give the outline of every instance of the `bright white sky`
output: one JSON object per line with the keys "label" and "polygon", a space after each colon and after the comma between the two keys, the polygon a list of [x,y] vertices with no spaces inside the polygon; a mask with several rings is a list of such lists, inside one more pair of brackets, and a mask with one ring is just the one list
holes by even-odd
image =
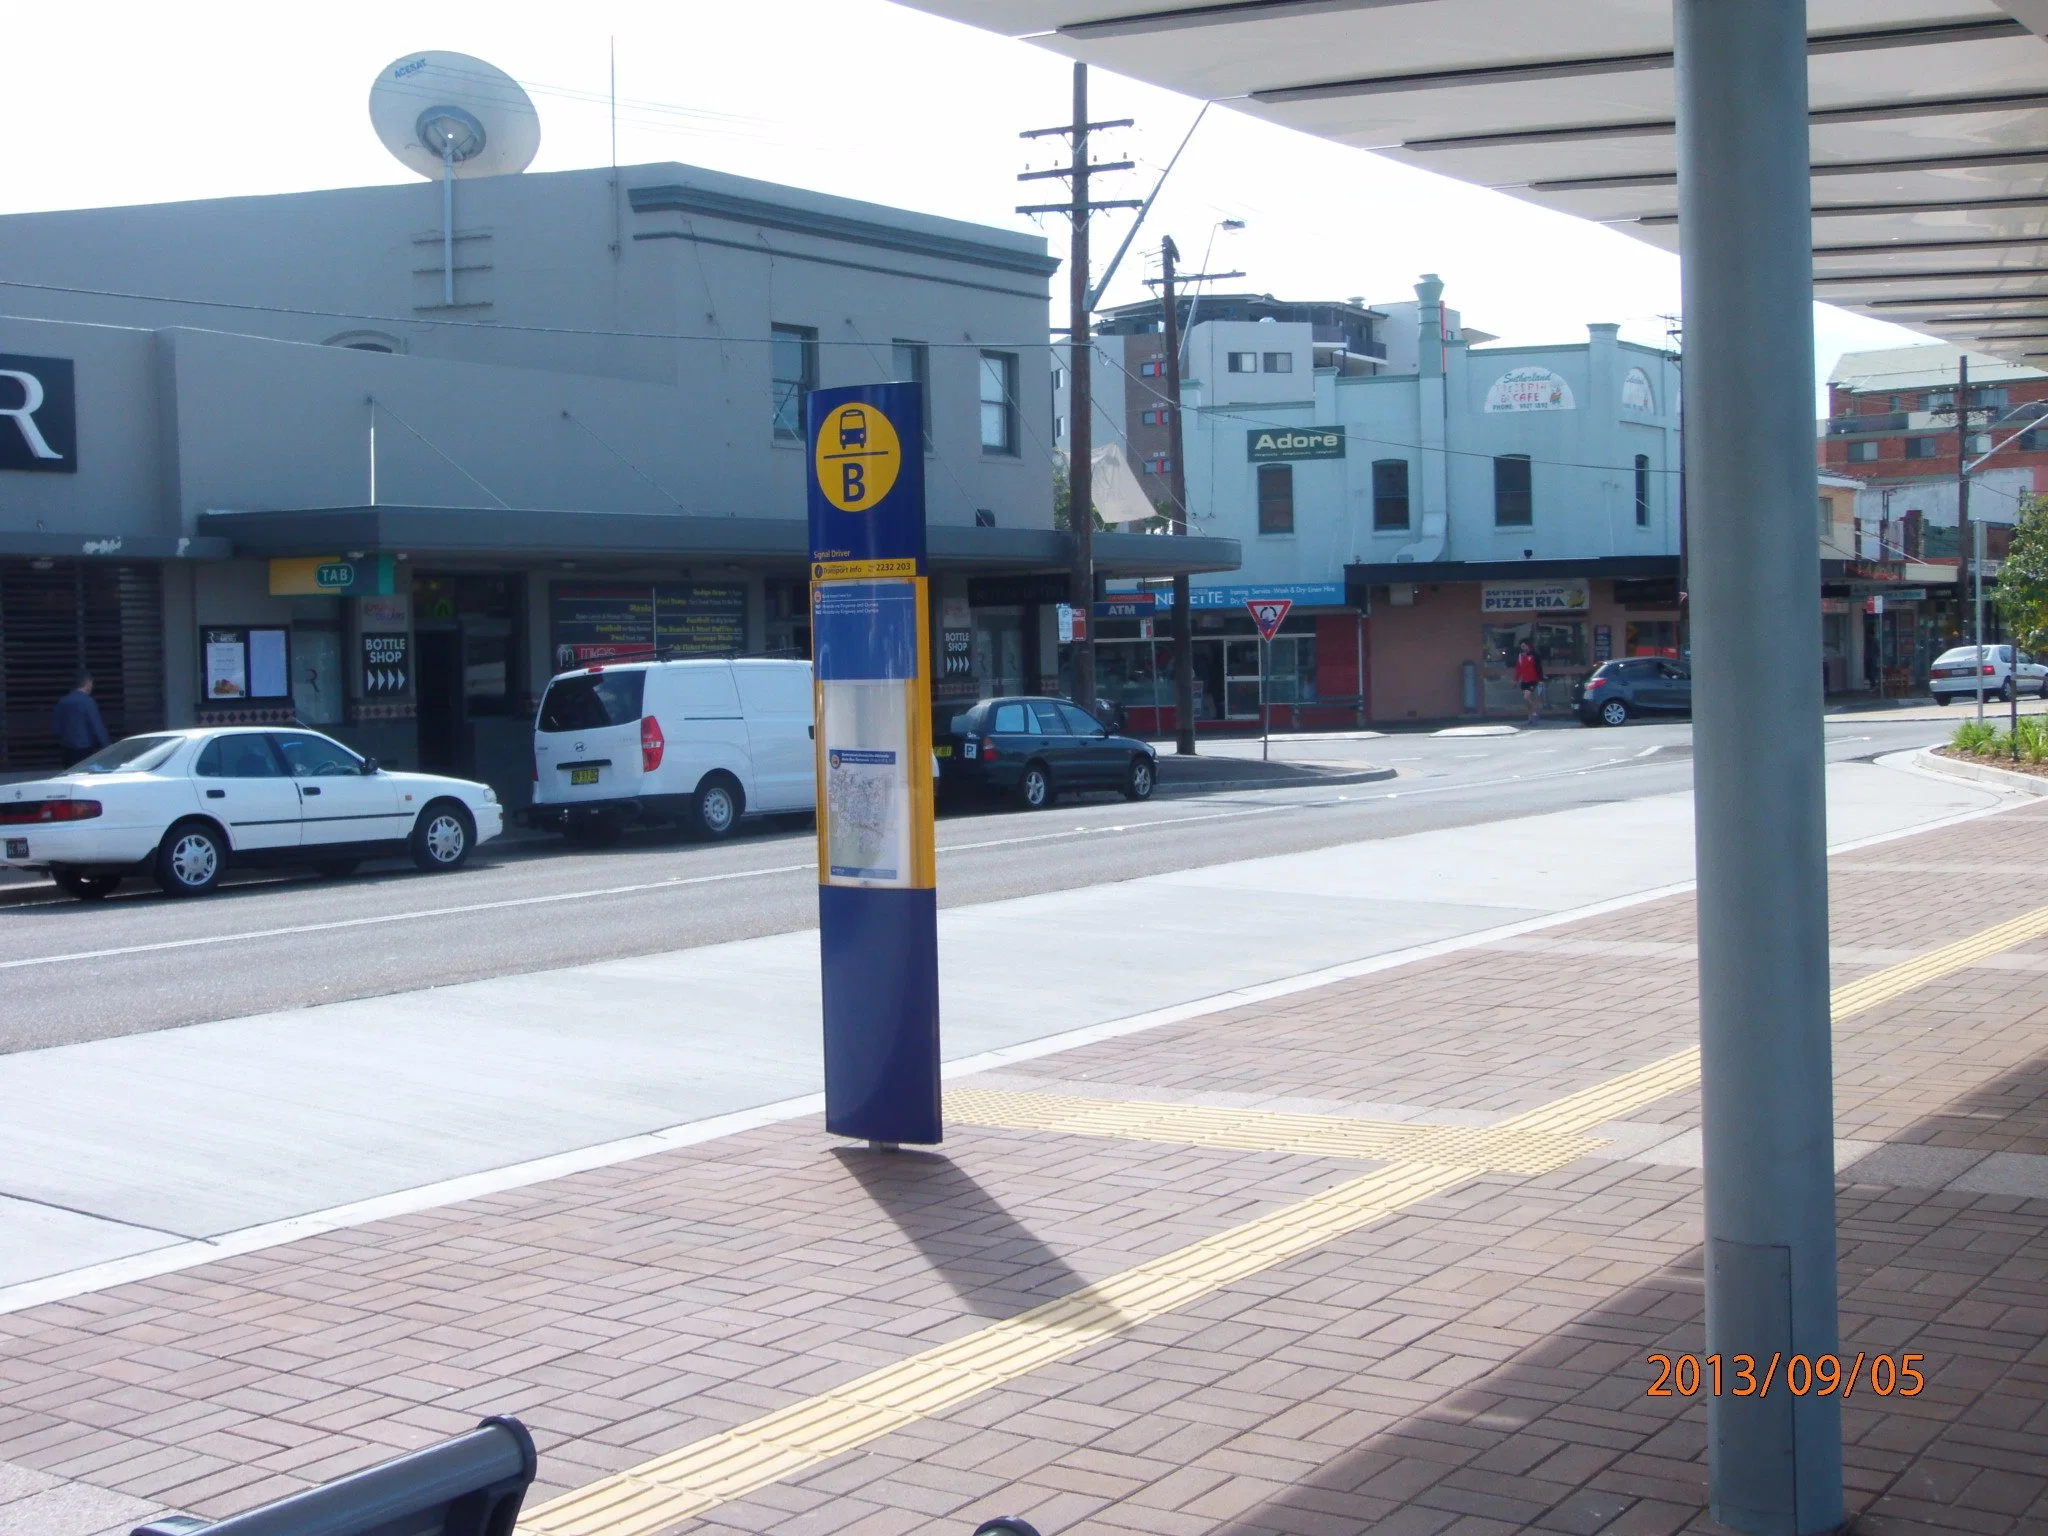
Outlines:
{"label": "bright white sky", "polygon": [[[213,0],[199,7],[103,0],[93,5],[10,6],[0,65],[0,133],[13,148],[0,171],[0,212],[203,198],[412,180],[372,136],[364,102],[375,73],[405,52],[434,47],[480,55],[529,85],[543,120],[537,171],[602,165],[609,159],[608,44],[617,38],[620,163],[678,161],[1004,227],[1032,227],[1013,206],[1056,199],[1061,182],[1017,184],[1015,172],[1052,164],[1053,143],[1020,141],[1019,130],[1064,121],[1070,110],[1070,65],[1050,54],[877,0],[658,0],[477,6],[436,19],[417,3],[371,0],[317,6]],[[1660,345],[1679,300],[1677,260],[1620,234],[1218,109],[1211,110],[1138,240],[1147,252],[1171,233],[1189,264],[1202,259],[1219,219],[1242,218],[1249,228],[1215,238],[1213,269],[1245,271],[1240,287],[1290,298],[1408,299],[1418,273],[1437,271],[1468,323],[1514,342],[1582,341],[1587,322],[1619,322],[1625,337]],[[1135,117],[1137,128],[1100,143],[1100,158],[1137,160],[1138,171],[1102,180],[1098,196],[1144,196],[1195,115],[1197,102],[1094,71],[1092,117]],[[1924,340],[1896,327],[1816,306],[1817,362],[1823,379],[1838,353]],[[1134,247],[1105,302],[1130,301],[1153,265]],[[1107,214],[1097,229],[1098,270],[1127,228],[1128,214]],[[1044,232],[1063,255],[1064,223],[1046,220]]]}

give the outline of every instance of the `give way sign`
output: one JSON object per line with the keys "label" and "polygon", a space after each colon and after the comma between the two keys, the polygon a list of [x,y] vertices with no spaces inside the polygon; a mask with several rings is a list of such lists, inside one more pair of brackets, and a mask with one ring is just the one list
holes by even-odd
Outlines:
{"label": "give way sign", "polygon": [[1247,600],[1246,605],[1262,639],[1271,642],[1292,607],[1292,600],[1287,599],[1271,600]]}

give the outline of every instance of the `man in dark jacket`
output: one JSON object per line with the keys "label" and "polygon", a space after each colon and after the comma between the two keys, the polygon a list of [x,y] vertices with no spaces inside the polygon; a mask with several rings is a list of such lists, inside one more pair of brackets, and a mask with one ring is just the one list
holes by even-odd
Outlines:
{"label": "man in dark jacket", "polygon": [[58,700],[53,713],[53,731],[62,748],[64,764],[68,768],[110,743],[111,739],[100,710],[93,696],[93,678],[89,672],[80,671],[73,690]]}

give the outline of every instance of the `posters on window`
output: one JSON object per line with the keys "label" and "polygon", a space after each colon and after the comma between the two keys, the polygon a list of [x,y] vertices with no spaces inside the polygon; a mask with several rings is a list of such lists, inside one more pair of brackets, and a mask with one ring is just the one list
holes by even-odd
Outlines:
{"label": "posters on window", "polygon": [[552,644],[555,666],[564,669],[611,661],[641,661],[679,656],[735,655],[746,650],[746,587],[736,583],[626,583],[556,582],[552,592]]}
{"label": "posters on window", "polygon": [[245,648],[240,631],[208,631],[204,644],[205,694],[210,700],[239,700],[249,696]]}

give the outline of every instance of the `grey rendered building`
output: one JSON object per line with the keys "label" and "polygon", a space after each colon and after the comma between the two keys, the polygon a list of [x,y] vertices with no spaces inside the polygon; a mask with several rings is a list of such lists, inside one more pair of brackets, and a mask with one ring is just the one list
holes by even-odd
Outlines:
{"label": "grey rendered building", "polygon": [[[116,732],[167,723],[301,719],[391,761],[477,774],[524,801],[532,703],[554,669],[612,654],[802,651],[808,645],[801,398],[808,388],[912,377],[925,382],[934,615],[971,664],[938,684],[954,696],[1036,686],[1058,674],[1053,616],[1070,539],[1052,525],[1047,285],[1057,264],[1036,238],[671,164],[468,180],[457,187],[453,303],[445,295],[438,187],[420,184],[0,218],[0,772],[54,762],[47,712],[81,661],[93,669]],[[1234,566],[1230,540],[1098,536],[1099,565],[1110,576]]]}

